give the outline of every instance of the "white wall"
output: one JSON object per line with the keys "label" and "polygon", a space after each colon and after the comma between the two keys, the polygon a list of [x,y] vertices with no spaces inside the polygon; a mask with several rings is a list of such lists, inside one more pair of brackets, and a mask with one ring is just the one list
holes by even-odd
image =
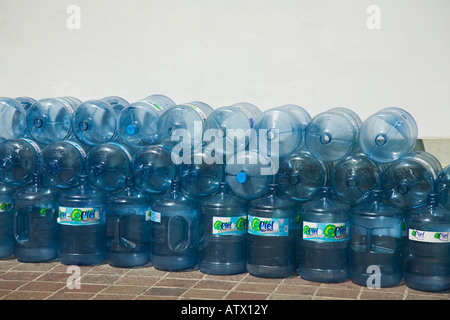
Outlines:
{"label": "white wall", "polygon": [[[363,120],[372,113],[386,106],[404,107],[417,119],[420,138],[450,137],[450,61],[450,1],[446,0],[238,0],[83,0],[0,0],[0,96],[16,96],[27,95],[36,98],[72,95],[84,100],[118,94],[131,102],[155,93],[166,94],[179,103],[201,100],[215,108],[240,101],[249,101],[263,110],[291,102],[303,106],[312,116],[333,106],[346,106],[356,111]],[[66,22],[77,22],[66,11],[71,4],[80,7],[80,29],[69,29]],[[375,5],[381,10],[378,21],[373,11],[366,12],[370,5]],[[380,29],[369,30],[367,20],[380,23]]]}

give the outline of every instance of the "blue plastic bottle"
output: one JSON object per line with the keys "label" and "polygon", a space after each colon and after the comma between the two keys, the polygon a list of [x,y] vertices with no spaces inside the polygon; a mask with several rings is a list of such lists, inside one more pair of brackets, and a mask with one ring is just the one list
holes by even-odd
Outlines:
{"label": "blue plastic bottle", "polygon": [[89,100],[82,103],[74,112],[72,120],[72,125],[73,131],[78,140],[84,144],[90,146],[94,146],[112,141],[114,141],[118,136],[118,116],[123,109],[129,105],[127,101],[122,98],[114,96],[110,96],[99,100]]}
{"label": "blue plastic bottle", "polygon": [[368,117],[363,123],[360,130],[359,139],[360,150],[376,162],[385,163],[393,162],[401,157],[411,150],[415,146],[418,135],[418,127],[413,117],[405,110],[395,107],[391,107],[383,109]]}
{"label": "blue plastic bottle", "polygon": [[58,236],[57,219],[59,206],[58,203],[58,193],[42,185],[41,175],[37,173],[33,173],[33,185],[21,189],[16,192],[13,197],[14,209],[14,227],[15,247],[14,252],[15,256],[19,262],[41,262],[50,261],[56,259],[58,255],[58,245],[59,241]]}
{"label": "blue plastic bottle", "polygon": [[123,188],[125,184],[125,178],[129,176],[131,172],[132,153],[128,148],[121,144],[114,142],[110,142],[98,145],[92,148],[88,153],[86,159],[86,174],[87,172],[89,182],[93,187],[103,191],[117,191]]}
{"label": "blue plastic bottle", "polygon": [[332,198],[332,192],[330,187],[322,187],[320,192],[319,199],[307,203],[302,205],[300,213],[300,226],[302,231],[300,236],[299,257],[299,265],[298,270],[301,277],[306,280],[328,283],[345,281],[349,279],[350,275],[350,208],[339,201]]}
{"label": "blue plastic bottle", "polygon": [[13,230],[14,220],[14,215],[13,196],[15,192],[15,189],[4,184],[0,184],[0,259],[11,257],[14,253],[14,234]]}
{"label": "blue plastic bottle", "polygon": [[207,274],[224,275],[239,274],[247,271],[247,257],[246,246],[248,217],[246,201],[232,195],[227,182],[221,182],[218,190],[216,194],[201,201],[200,204],[200,217],[201,235],[198,255],[198,264],[199,270]]}
{"label": "blue plastic bottle", "polygon": [[304,143],[304,132],[307,125],[311,118],[308,112],[300,106],[290,104],[274,108],[265,111],[256,119],[250,140],[250,148],[255,150],[255,146],[259,152],[265,155],[282,158],[290,154]]}
{"label": "blue plastic bottle", "polygon": [[103,193],[94,189],[89,186],[87,176],[82,174],[79,185],[62,193],[59,198],[58,230],[60,239],[58,251],[58,259],[62,264],[71,265],[96,265],[105,261],[107,256],[106,243],[106,198]]}
{"label": "blue plastic bottle", "polygon": [[290,155],[284,158],[276,175],[275,180],[280,186],[280,194],[292,200],[304,202],[309,201],[316,197],[319,193],[321,188],[327,184],[329,180],[331,169],[330,165],[316,158],[308,150],[297,150]]}
{"label": "blue plastic bottle", "polygon": [[202,145],[202,141],[204,128],[204,123],[209,115],[213,112],[213,109],[205,103],[196,101],[185,104],[173,106],[163,113],[158,121],[158,133],[161,143],[167,148],[171,150],[175,148],[175,150],[185,149],[187,150],[196,148]]}
{"label": "blue plastic bottle", "polygon": [[442,169],[438,176],[436,184],[438,195],[439,193],[439,201],[442,206],[449,210],[450,210],[450,165],[447,165],[446,167]]}
{"label": "blue plastic bottle", "polygon": [[23,136],[25,132],[26,124],[26,112],[21,103],[16,99],[9,98],[5,97],[0,97],[0,141],[10,139],[15,139]]}
{"label": "blue plastic bottle", "polygon": [[324,161],[337,161],[349,155],[358,145],[358,138],[360,127],[362,123],[358,115],[348,108],[339,107],[327,110],[314,116],[307,126],[305,133],[305,142],[308,149],[314,156]]}
{"label": "blue plastic bottle", "polygon": [[[16,97],[15,100],[16,100],[21,104],[25,111],[25,112],[29,111],[28,110],[36,101],[35,99],[27,96],[23,96],[19,97]],[[25,115],[26,118],[26,113]],[[25,122],[25,119],[24,120]]]}
{"label": "blue plastic bottle", "polygon": [[252,200],[261,196],[268,191],[269,185],[273,181],[273,176],[276,172],[271,159],[254,150],[245,150],[237,153],[226,162],[225,169],[225,179],[228,183],[233,193],[239,197],[246,200]]}
{"label": "blue plastic bottle", "polygon": [[25,138],[6,140],[0,143],[0,181],[11,186],[23,186],[32,182],[33,174],[38,168],[41,151],[41,147],[33,140]]}
{"label": "blue plastic bottle", "polygon": [[84,147],[75,141],[65,140],[60,142],[56,142],[43,147],[40,159],[40,168],[43,173],[43,184],[49,187],[60,189],[68,189],[73,187],[78,184],[80,175],[84,173],[85,165],[86,151]]}
{"label": "blue plastic bottle", "polygon": [[70,137],[72,133],[72,126],[71,122],[74,111],[78,106],[76,100],[69,97],[61,97],[59,98],[47,98],[39,100],[32,105],[28,110],[26,117],[26,121],[27,131],[32,139],[39,143],[46,145],[54,142],[61,141]]}
{"label": "blue plastic bottle", "polygon": [[390,164],[388,168],[382,173],[381,186],[388,200],[394,205],[404,210],[408,210],[414,208],[419,207],[425,204],[427,200],[428,194],[435,191],[435,185],[437,177],[442,168],[439,160],[429,153],[422,151],[414,151],[406,154],[406,155]]}
{"label": "blue plastic bottle", "polygon": [[107,234],[108,262],[111,266],[128,268],[142,266],[148,264],[150,260],[151,220],[151,198],[146,194],[137,190],[134,186],[132,177],[127,177],[124,190],[111,195],[108,200],[107,221]]}
{"label": "blue plastic bottle", "polygon": [[331,176],[331,186],[337,198],[348,205],[352,206],[364,200],[369,195],[370,191],[376,188],[380,188],[380,184],[382,171],[382,167],[378,164],[362,153],[356,152],[338,161],[334,166]]}
{"label": "blue plastic bottle", "polygon": [[152,95],[146,98],[130,104],[129,106],[123,109],[119,116],[119,137],[128,144],[135,147],[141,147],[155,144],[159,142],[157,127],[158,120],[162,113],[171,107],[175,105],[175,102],[163,95]]}
{"label": "blue plastic bottle", "polygon": [[427,202],[426,206],[412,210],[407,213],[406,224],[408,235],[406,249],[406,255],[404,279],[407,286],[414,289],[424,291],[443,291],[450,290],[450,211],[439,206],[438,201],[438,195],[433,193],[428,196]]}
{"label": "blue plastic bottle", "polygon": [[191,198],[182,194],[180,182],[177,178],[172,181],[170,192],[155,199],[152,204],[151,223],[151,262],[156,269],[171,271],[191,269],[197,265],[199,237],[199,218],[198,203]]}
{"label": "blue plastic bottle", "polygon": [[296,257],[297,247],[297,220],[298,208],[294,202],[281,198],[278,193],[276,184],[270,184],[268,193],[261,198],[253,200],[249,203],[248,216],[247,255],[247,269],[250,274],[257,277],[276,278],[288,277],[294,275],[297,269],[297,261]]}
{"label": "blue plastic bottle", "polygon": [[151,193],[162,193],[167,191],[176,175],[176,166],[172,161],[170,152],[164,147],[160,145],[154,145],[141,148],[133,157],[131,165],[131,170],[135,185],[140,191]]}
{"label": "blue plastic bottle", "polygon": [[384,195],[382,190],[373,190],[366,201],[357,205],[352,209],[350,221],[351,229],[351,239],[350,274],[352,282],[362,286],[385,287],[391,287],[401,283],[403,276],[403,242],[402,235],[403,213],[401,210],[390,205],[384,200]]}

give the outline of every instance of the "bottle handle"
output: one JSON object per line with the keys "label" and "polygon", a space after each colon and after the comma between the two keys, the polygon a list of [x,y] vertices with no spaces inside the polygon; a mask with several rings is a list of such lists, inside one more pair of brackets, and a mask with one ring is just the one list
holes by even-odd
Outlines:
{"label": "bottle handle", "polygon": [[[182,216],[173,216],[169,218],[167,230],[168,244],[170,250],[177,253],[183,253],[188,247],[191,241],[191,231],[189,226],[189,222]],[[182,239],[184,243],[180,243],[179,238],[179,232],[178,235],[176,231],[176,226],[177,222],[179,224],[183,223],[183,228],[187,226],[187,239]]]}
{"label": "bottle handle", "polygon": [[[31,227],[31,216],[27,210],[21,209],[14,212],[14,221],[13,225],[14,237],[15,239],[18,243],[23,244],[27,243],[29,240],[30,231]],[[28,216],[28,230],[19,230],[19,217],[22,216]],[[24,238],[23,236],[24,234],[28,235]],[[28,232],[23,232],[26,231]]]}
{"label": "bottle handle", "polygon": [[130,211],[124,214],[119,215],[116,219],[115,229],[114,230],[114,243],[119,246],[128,249],[135,249],[137,245],[136,243],[130,240],[126,239],[123,235],[123,224],[124,218],[131,218],[134,214],[135,213]]}

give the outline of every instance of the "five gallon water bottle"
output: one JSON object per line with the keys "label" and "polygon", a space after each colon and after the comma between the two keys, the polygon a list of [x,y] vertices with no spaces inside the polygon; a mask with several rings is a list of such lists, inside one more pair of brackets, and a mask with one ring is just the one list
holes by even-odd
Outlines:
{"label": "five gallon water bottle", "polygon": [[32,105],[28,110],[26,117],[26,121],[27,131],[32,139],[41,144],[48,144],[66,139],[72,134],[72,118],[74,110],[79,106],[77,100],[70,97],[61,97],[59,98],[47,98],[39,100]]}
{"label": "five gallon water bottle", "polygon": [[362,286],[377,287],[389,287],[397,285],[402,281],[403,273],[402,267],[403,253],[402,228],[403,220],[403,214],[400,209],[390,206],[384,199],[383,191],[378,189],[372,191],[369,198],[364,202],[356,206],[352,209],[350,222],[351,228],[351,257],[350,274],[352,282]]}
{"label": "five gallon water bottle", "polygon": [[86,152],[85,148],[75,141],[67,140],[60,142],[56,142],[43,147],[40,159],[40,169],[43,173],[43,184],[50,187],[58,189],[67,189],[73,187],[78,184],[80,175],[84,173],[85,165]]}
{"label": "five gallon water bottle", "polygon": [[338,161],[351,153],[357,146],[359,132],[362,122],[358,115],[348,108],[339,107],[330,109],[315,116],[309,122],[305,132],[305,142],[308,149],[314,156],[324,161]]}
{"label": "five gallon water bottle", "polygon": [[74,112],[72,122],[73,131],[78,140],[89,146],[94,146],[114,140],[118,137],[118,116],[123,109],[129,105],[127,101],[119,97],[112,96],[97,100],[89,100],[82,103]]}
{"label": "five gallon water bottle", "polygon": [[129,176],[131,172],[131,167],[132,155],[130,150],[123,145],[115,142],[108,142],[108,143],[97,145],[88,152],[86,159],[86,170],[89,182],[94,188],[105,191],[116,191],[123,188],[125,184],[125,178]]}
{"label": "five gallon water bottle", "polygon": [[151,96],[133,103],[121,111],[119,118],[119,137],[128,144],[135,147],[141,147],[156,144],[159,140],[157,128],[158,119],[164,111],[175,105],[175,102],[163,95],[151,95]]}
{"label": "five gallon water bottle", "polygon": [[273,181],[273,176],[276,172],[271,159],[254,150],[245,150],[237,153],[227,161],[225,168],[225,179],[229,184],[231,189],[234,194],[244,199],[249,200],[255,199],[267,192],[269,185]]}
{"label": "five gallon water bottle", "polygon": [[350,262],[350,208],[341,202],[332,198],[331,187],[322,187],[320,192],[319,199],[305,204],[301,207],[301,211],[300,215],[302,232],[300,238],[299,255],[299,265],[298,270],[301,277],[307,280],[321,282],[339,282],[346,281],[350,276],[349,266]]}
{"label": "five gallon water bottle", "polygon": [[[22,96],[20,97],[16,97],[15,100],[17,100],[22,106],[27,113],[28,109],[37,101],[35,99],[27,96]],[[26,114],[25,115],[26,117]]]}
{"label": "five gallon water bottle", "polygon": [[145,265],[150,262],[151,218],[151,198],[146,194],[138,190],[134,187],[133,178],[127,177],[124,190],[109,197],[108,201],[107,222],[107,233],[108,263],[113,266],[118,267],[136,267]]}
{"label": "five gallon water bottle", "polygon": [[373,189],[380,187],[380,183],[382,171],[382,167],[362,153],[356,152],[338,161],[334,166],[331,176],[331,186],[336,196],[342,201],[352,206],[366,198]]}
{"label": "five gallon water bottle", "polygon": [[14,211],[14,220],[15,256],[19,262],[41,262],[50,261],[56,259],[58,255],[58,245],[59,241],[58,237],[57,220],[59,206],[58,203],[58,193],[42,185],[41,174],[34,173],[32,185],[19,190],[13,195]]}
{"label": "five gallon water bottle", "polygon": [[228,183],[221,181],[218,192],[213,196],[203,200],[200,203],[200,223],[202,236],[200,241],[198,255],[198,266],[200,271],[208,274],[223,275],[227,275],[243,273],[247,270],[246,247],[248,217],[247,210],[247,203],[243,200],[231,194]]}
{"label": "five gallon water bottle", "polygon": [[35,141],[24,138],[6,140],[0,143],[0,181],[11,186],[22,186],[32,182],[33,174],[37,171],[39,163],[39,159],[41,152],[41,148]]}
{"label": "five gallon water bottle", "polygon": [[442,206],[449,210],[450,210],[450,165],[447,165],[446,167],[442,169],[438,176],[436,184],[438,195],[439,193],[439,201]]}
{"label": "five gallon water bottle", "polygon": [[416,209],[411,210],[407,215],[406,224],[408,235],[406,249],[406,256],[404,278],[406,285],[411,288],[424,291],[444,291],[450,289],[450,211],[439,206],[437,194],[432,193],[428,195],[426,206]]}
{"label": "five gallon water bottle", "polygon": [[297,267],[296,261],[297,245],[297,217],[298,211],[296,205],[292,201],[281,198],[278,193],[276,184],[271,184],[267,194],[260,198],[250,202],[248,212],[247,258],[247,269],[250,274],[259,277],[278,278],[291,276],[295,274]]}
{"label": "five gallon water bottle", "polygon": [[213,109],[205,103],[196,101],[185,104],[173,106],[168,110],[164,112],[159,119],[157,128],[159,137],[162,144],[166,147],[171,150],[175,148],[177,151],[183,149],[187,150],[196,148],[202,145],[202,141],[204,128],[204,123],[209,115],[213,112]]}
{"label": "five gallon water bottle", "polygon": [[394,107],[389,107],[379,111],[367,118],[363,123],[360,130],[359,140],[359,144],[362,152],[369,156],[372,160],[382,163],[387,163],[397,160],[411,150],[415,145],[418,135],[418,130],[417,125],[413,117],[406,111],[400,108]]}
{"label": "five gallon water bottle", "polygon": [[26,126],[26,112],[21,103],[16,99],[9,98],[5,97],[0,97],[0,141],[2,140],[13,139],[21,137],[24,135]]}
{"label": "five gallon water bottle", "polygon": [[59,203],[58,226],[60,238],[58,253],[59,260],[62,264],[71,265],[96,265],[105,261],[107,256],[106,245],[106,202],[105,195],[101,192],[94,189],[89,186],[87,176],[82,174],[79,185],[62,193],[59,198]]}
{"label": "five gallon water bottle", "polygon": [[170,152],[164,147],[160,145],[151,145],[153,146],[144,147],[137,152],[132,159],[131,168],[131,173],[134,179],[134,183],[139,190],[150,193],[162,193],[168,190],[173,179],[175,179],[176,173],[176,166],[172,161]]}
{"label": "five gallon water bottle", "polygon": [[308,150],[298,150],[293,153],[285,158],[284,158],[276,175],[275,180],[280,186],[280,193],[289,199],[303,202],[311,200],[317,196],[321,188],[328,183],[331,170],[330,166],[312,155]]}
{"label": "five gallon water bottle", "polygon": [[170,192],[155,199],[152,204],[151,223],[151,260],[153,265],[156,269],[172,271],[190,269],[194,268],[197,264],[197,259],[199,239],[199,220],[198,203],[191,198],[182,194],[180,182],[178,179],[173,179]]}
{"label": "five gallon water bottle", "polygon": [[0,184],[0,259],[11,257],[14,253],[14,234],[13,229],[14,219],[14,215],[13,196],[15,192],[15,189],[4,184]]}
{"label": "five gallon water bottle", "polygon": [[393,162],[385,171],[382,176],[381,186],[390,202],[396,206],[402,209],[408,210],[412,208],[418,207],[426,203],[428,193],[434,192],[435,188],[436,179],[439,173],[442,169],[440,162],[432,154],[422,151],[414,151],[408,153],[401,158]]}
{"label": "five gallon water bottle", "polygon": [[304,132],[307,125],[311,118],[308,112],[300,106],[290,104],[274,108],[265,111],[256,119],[250,142],[250,148],[256,148],[262,153],[272,157],[276,156],[281,158],[288,155],[301,146],[304,141]]}

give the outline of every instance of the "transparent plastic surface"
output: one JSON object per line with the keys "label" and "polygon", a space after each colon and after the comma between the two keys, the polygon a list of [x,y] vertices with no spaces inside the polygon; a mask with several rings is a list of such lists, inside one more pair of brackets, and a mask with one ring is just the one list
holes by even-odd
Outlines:
{"label": "transparent plastic surface", "polygon": [[16,191],[15,189],[4,184],[0,184],[0,259],[8,258],[13,256],[14,252],[14,233],[13,229],[14,221],[14,215],[13,196]]}
{"label": "transparent plastic surface", "polygon": [[447,209],[450,210],[450,165],[447,165],[446,167],[442,169],[438,176],[436,184],[438,194],[439,194],[439,203]]}
{"label": "transparent plastic surface", "polygon": [[23,136],[25,132],[26,126],[26,112],[21,103],[16,99],[8,98],[4,97],[0,97],[0,141],[10,139],[15,139]]}

